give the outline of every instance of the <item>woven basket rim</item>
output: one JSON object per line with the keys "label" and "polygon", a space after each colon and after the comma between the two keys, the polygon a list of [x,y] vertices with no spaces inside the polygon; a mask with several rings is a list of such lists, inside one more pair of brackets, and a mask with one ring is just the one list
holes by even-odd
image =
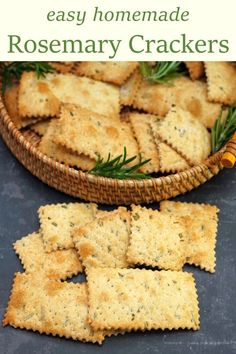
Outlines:
{"label": "woven basket rim", "polygon": [[76,177],[84,180],[88,180],[91,182],[99,183],[103,185],[109,184],[118,185],[118,187],[131,186],[143,187],[144,185],[148,186],[161,185],[165,182],[174,177],[177,180],[190,175],[191,176],[196,170],[200,173],[205,166],[213,166],[221,160],[225,148],[224,146],[221,150],[210,156],[204,161],[197,165],[191,167],[183,171],[168,174],[168,175],[156,177],[152,177],[149,179],[136,180],[134,179],[115,179],[106,177],[96,176],[82,171],[56,161],[41,152],[34,146],[30,144],[18,128],[14,124],[6,109],[2,93],[0,95],[0,118],[3,119],[4,124],[12,134],[17,141],[24,149],[28,150],[30,149],[31,153],[38,159],[42,161],[46,164],[52,165],[54,167],[65,173],[70,174]]}

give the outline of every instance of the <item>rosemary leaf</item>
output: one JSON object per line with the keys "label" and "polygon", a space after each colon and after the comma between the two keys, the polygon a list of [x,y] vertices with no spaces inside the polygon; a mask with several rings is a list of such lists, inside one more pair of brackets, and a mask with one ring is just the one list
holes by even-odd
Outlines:
{"label": "rosemary leaf", "polygon": [[214,153],[220,150],[230,139],[233,134],[236,130],[236,108],[232,107],[231,106],[228,110],[226,117],[223,117],[223,112],[222,110],[220,114],[211,130],[211,134],[212,152]]}
{"label": "rosemary leaf", "polygon": [[150,63],[144,62],[140,62],[140,70],[144,78],[152,82],[155,82],[163,84],[168,84],[174,79],[179,76],[187,74],[185,73],[187,72],[183,70],[182,66],[182,62],[178,61],[168,62],[162,61],[164,62],[157,62],[157,64],[153,67],[148,64]]}
{"label": "rosemary leaf", "polygon": [[[134,156],[127,158],[127,151],[125,146],[123,154],[124,155],[120,155],[112,159],[109,153],[107,160],[103,161],[105,160],[99,156],[95,165],[89,172],[90,173],[97,176],[101,176],[110,178],[121,179],[143,179],[152,178],[148,174],[142,173],[137,171],[141,168],[140,167],[148,163],[151,159],[142,160],[141,156]],[[132,162],[138,158],[138,162],[132,166],[127,166]]]}

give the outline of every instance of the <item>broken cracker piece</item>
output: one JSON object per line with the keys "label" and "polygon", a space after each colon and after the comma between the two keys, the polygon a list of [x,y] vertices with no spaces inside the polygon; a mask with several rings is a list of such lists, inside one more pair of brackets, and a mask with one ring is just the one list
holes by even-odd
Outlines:
{"label": "broken cracker piece", "polygon": [[105,333],[101,331],[94,331],[87,322],[88,308],[87,290],[85,284],[63,282],[55,280],[51,280],[35,274],[16,273],[11,295],[3,321],[3,325],[11,325],[12,327],[36,331],[47,334],[57,335],[61,337],[72,338],[76,340],[101,344],[104,339]]}
{"label": "broken cracker piece", "polygon": [[132,330],[171,329],[191,329],[195,330],[199,329],[199,312],[196,288],[192,273],[171,271],[155,271],[140,269],[98,268],[90,268],[87,273],[89,296],[89,322],[94,329],[117,329],[130,331]]}
{"label": "broken cracker piece", "polygon": [[82,272],[82,266],[78,256],[76,250],[72,249],[66,250],[60,250],[49,253],[46,253],[43,245],[43,241],[40,232],[35,232],[19,240],[14,243],[14,249],[16,253],[19,257],[22,263],[23,267],[27,273],[42,273],[47,277],[51,279],[65,279],[74,275],[76,275],[80,272]]}
{"label": "broken cracker piece", "polygon": [[84,225],[94,219],[96,215],[97,205],[92,203],[71,203],[67,204],[63,203],[61,204],[54,204],[41,206],[38,210],[41,228],[42,236],[43,241],[46,252],[50,252],[61,249],[66,249],[73,248],[74,244],[73,243],[71,234],[72,230],[76,228]]}
{"label": "broken cracker piece", "polygon": [[204,73],[204,62],[200,61],[188,61],[184,62],[188,70],[190,77],[192,80],[196,80],[202,77]]}
{"label": "broken cracker piece", "polygon": [[137,67],[139,65],[138,62],[129,62],[125,61],[119,62],[115,61],[111,62],[101,61],[97,61],[95,62],[81,62],[78,67],[76,71],[79,75],[83,75],[91,78],[96,80],[108,82],[113,83],[119,85],[123,84],[125,81],[132,73]]}
{"label": "broken cracker piece", "polygon": [[217,232],[218,216],[219,209],[216,206],[203,204],[178,202],[166,201],[162,201],[160,205],[161,211],[169,213],[174,216],[181,217],[186,226],[187,232],[186,262],[198,266],[201,268],[213,273],[215,270],[215,249]]}
{"label": "broken cracker piece", "polygon": [[133,204],[131,215],[131,231],[129,245],[127,252],[127,258],[130,263],[156,267],[167,270],[181,270],[186,260],[186,242],[185,227],[181,224],[181,220],[168,214],[162,213],[157,210],[147,209]]}
{"label": "broken cracker piece", "polygon": [[110,212],[96,219],[85,226],[78,229],[73,232],[73,241],[76,248],[81,259],[82,263],[86,270],[90,267],[128,267],[128,263],[126,258],[126,254],[129,240],[130,224],[130,213],[124,208],[118,208],[118,209]]}

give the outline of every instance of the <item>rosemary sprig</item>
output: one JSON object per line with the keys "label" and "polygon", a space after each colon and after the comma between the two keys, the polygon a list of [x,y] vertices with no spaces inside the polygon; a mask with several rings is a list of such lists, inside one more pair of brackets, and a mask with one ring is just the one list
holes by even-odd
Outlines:
{"label": "rosemary sprig", "polygon": [[14,78],[15,79],[19,79],[24,71],[35,71],[38,79],[45,76],[46,73],[50,72],[54,72],[54,68],[49,64],[46,62],[12,62],[8,64],[1,62],[0,66],[2,70],[2,92],[4,93],[5,91],[7,86],[12,84]]}
{"label": "rosemary sprig", "polygon": [[105,162],[103,158],[99,157],[97,161],[95,166],[88,172],[94,175],[118,179],[145,179],[152,178],[148,174],[137,172],[139,168],[150,161],[151,159],[143,160],[139,154],[139,162],[132,166],[127,167],[127,165],[134,161],[138,156],[134,156],[127,159],[127,151],[125,146],[123,155],[120,155],[112,159],[110,154]]}
{"label": "rosemary sprig", "polygon": [[140,62],[140,70],[142,74],[147,80],[163,84],[167,84],[169,83],[175,78],[182,75],[185,75],[186,73],[187,72],[182,69],[182,62],[178,61],[169,62],[165,61],[161,62],[157,62],[157,63],[154,67],[150,66],[147,62]]}
{"label": "rosemary sprig", "polygon": [[228,110],[226,117],[223,117],[223,109],[221,112],[214,125],[211,130],[211,134],[212,152],[214,153],[220,150],[230,139],[233,134],[236,130],[236,108],[230,107]]}

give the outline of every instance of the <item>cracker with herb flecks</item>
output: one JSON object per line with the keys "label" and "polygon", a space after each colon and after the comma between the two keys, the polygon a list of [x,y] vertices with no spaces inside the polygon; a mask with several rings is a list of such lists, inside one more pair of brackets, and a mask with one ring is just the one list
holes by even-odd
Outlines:
{"label": "cracker with herb flecks", "polygon": [[60,145],[54,143],[54,138],[59,133],[59,129],[58,120],[54,120],[49,123],[48,128],[46,132],[43,136],[39,144],[38,149],[43,153],[49,157],[57,161],[73,167],[77,167],[85,171],[90,170],[95,164],[95,160],[92,159],[84,155],[74,153],[68,150],[64,147]]}
{"label": "cracker with herb flecks", "polygon": [[9,115],[13,123],[15,124],[16,128],[20,129],[26,127],[31,124],[36,122],[40,119],[38,117],[34,118],[34,117],[26,119],[22,119],[19,114],[18,109],[18,99],[19,85],[11,85],[13,86],[8,86],[4,94],[4,101]]}
{"label": "cracker with herb flecks", "polygon": [[126,61],[120,62],[115,61],[111,62],[101,61],[95,62],[81,62],[78,67],[76,71],[79,75],[83,75],[91,78],[96,80],[108,82],[113,83],[119,85],[123,84],[125,81],[132,73],[137,67],[139,65],[138,62],[130,62]]}
{"label": "cracker with herb flecks", "polygon": [[30,125],[30,129],[34,131],[36,133],[41,136],[44,136],[46,133],[50,124],[51,120],[52,119],[46,119],[42,121],[40,121]]}
{"label": "cracker with herb flecks", "polygon": [[192,114],[187,111],[185,111],[178,107],[173,108],[161,122],[156,123],[156,127],[152,125],[154,133],[155,135],[155,129],[162,140],[167,143],[172,147],[177,150],[178,153],[185,157],[188,162],[193,165],[197,164],[203,161],[210,155],[211,149],[210,139],[210,135],[207,130],[201,122],[194,118]]}
{"label": "cracker with herb flecks", "polygon": [[141,155],[144,160],[151,159],[151,161],[140,168],[141,172],[148,173],[158,172],[160,168],[160,159],[156,144],[155,143],[153,135],[151,128],[150,123],[152,119],[159,119],[153,115],[147,114],[143,114],[132,112],[129,115],[129,117],[134,133],[138,142],[139,151]]}
{"label": "cracker with herb flecks", "polygon": [[64,146],[72,151],[88,156],[92,159],[97,160],[98,156],[102,158],[107,159],[109,153],[113,157],[123,154],[124,146],[126,146],[128,157],[137,155],[138,151],[137,144],[130,127],[126,122],[122,122],[117,119],[112,120],[111,117],[102,116],[86,109],[72,105],[63,106],[59,121],[60,127],[60,132],[53,140],[58,144]]}
{"label": "cracker with herb flecks", "polygon": [[62,281],[48,279],[34,274],[16,273],[13,286],[12,291],[3,322],[4,325],[11,325],[12,327],[36,331],[41,333],[50,334],[87,342],[97,342],[101,344],[105,336],[105,332],[101,331],[94,331],[87,322],[88,308],[87,289],[85,284],[61,282]]}
{"label": "cracker with herb flecks", "polygon": [[188,61],[184,62],[188,70],[190,77],[192,80],[196,80],[202,77],[204,73],[204,62],[198,61]]}
{"label": "cracker with herb flecks", "polygon": [[210,101],[217,102],[227,105],[236,105],[236,67],[232,63],[226,62],[205,62],[205,67],[207,79],[208,91],[208,97]]}
{"label": "cracker with herb flecks", "polygon": [[118,116],[120,108],[119,101],[119,88],[110,84],[97,81],[84,77],[79,77],[72,74],[65,74],[51,73],[45,74],[45,77],[38,79],[34,72],[24,72],[21,78],[19,93],[19,112],[22,117],[41,116],[58,116],[60,112],[61,104],[77,104],[100,114],[111,116]]}
{"label": "cracker with herb flecks", "polygon": [[77,249],[83,265],[87,269],[90,267],[128,267],[128,263],[126,258],[126,254],[129,240],[130,224],[130,213],[124,208],[119,208],[119,209],[108,213],[107,215],[99,217],[85,226],[78,229],[73,232],[73,241],[76,249]]}
{"label": "cracker with herb flecks", "polygon": [[154,271],[141,269],[97,268],[89,268],[87,274],[89,297],[89,322],[94,329],[112,329],[129,330],[174,329],[191,329],[195,330],[199,329],[199,312],[197,294],[194,279],[192,273],[171,271]]}
{"label": "cracker with herb flecks", "polygon": [[91,221],[96,217],[97,205],[92,203],[71,203],[67,204],[63,203],[61,204],[54,204],[41,206],[38,210],[43,241],[46,252],[49,252],[61,249],[66,249],[73,248],[74,246],[71,233],[75,228],[82,226]]}
{"label": "cracker with herb flecks", "polygon": [[186,262],[197,266],[210,272],[214,272],[215,268],[215,250],[217,231],[218,219],[217,215],[219,211],[217,207],[213,205],[198,204],[192,203],[173,202],[169,201],[163,201],[160,205],[161,211],[165,212],[178,217],[181,217],[187,229],[187,237]]}
{"label": "cracker with herb flecks", "polygon": [[145,110],[146,112],[160,116],[165,116],[173,106],[178,106],[183,109],[190,112],[194,117],[200,121],[207,127],[212,127],[221,110],[221,105],[216,103],[209,102],[207,96],[207,84],[199,80],[192,81],[191,79],[184,77],[179,77],[171,81],[171,85],[163,84],[151,83],[146,80],[143,81],[138,91],[134,101],[134,105],[136,108]]}
{"label": "cracker with herb flecks", "polygon": [[49,253],[46,253],[43,245],[43,241],[40,232],[35,232],[18,240],[14,244],[14,249],[16,253],[19,257],[24,268],[27,273],[41,273],[47,277],[51,279],[65,279],[72,276],[77,274],[82,271],[82,266],[77,253],[75,249],[64,250],[60,250]]}
{"label": "cracker with herb flecks", "polygon": [[167,270],[181,270],[186,260],[186,242],[185,227],[181,224],[181,220],[168,214],[162,213],[157,210],[148,209],[133,205],[131,215],[131,230],[129,246],[127,252],[127,258],[130,263],[156,267]]}

